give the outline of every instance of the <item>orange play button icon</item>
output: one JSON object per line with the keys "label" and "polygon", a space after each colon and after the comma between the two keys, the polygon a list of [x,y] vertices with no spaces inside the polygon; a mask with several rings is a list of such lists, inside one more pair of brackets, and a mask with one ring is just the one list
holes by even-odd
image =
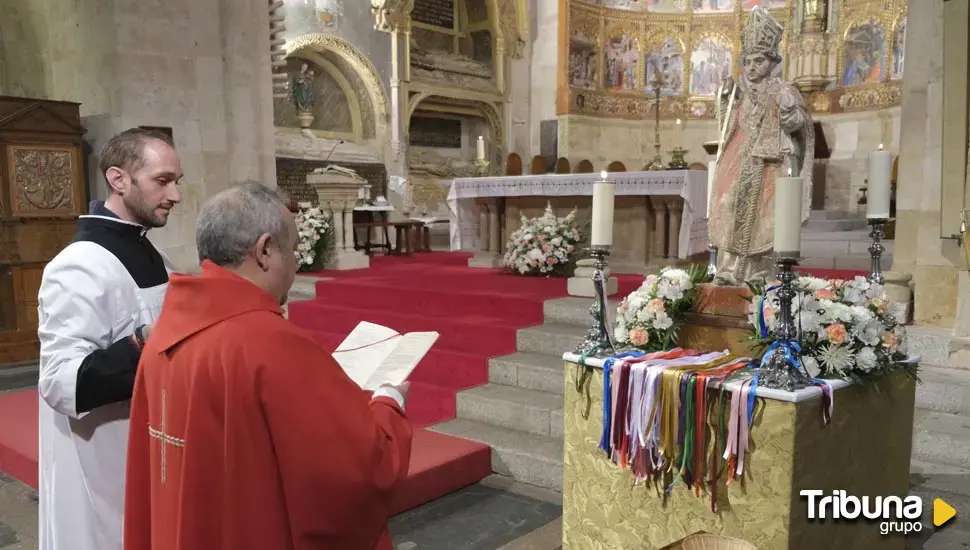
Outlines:
{"label": "orange play button icon", "polygon": [[941,499],[939,498],[935,498],[933,504],[933,520],[934,526],[939,527],[945,524],[956,516],[956,510],[950,505]]}

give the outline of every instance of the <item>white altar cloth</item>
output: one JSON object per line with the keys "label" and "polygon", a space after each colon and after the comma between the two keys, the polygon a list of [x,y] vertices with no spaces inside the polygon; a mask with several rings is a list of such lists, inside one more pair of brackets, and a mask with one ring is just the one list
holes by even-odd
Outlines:
{"label": "white altar cloth", "polygon": [[[478,246],[479,211],[475,204],[475,198],[531,196],[592,196],[594,183],[600,180],[600,174],[549,174],[543,175],[461,178],[453,180],[447,200],[450,212],[451,250],[471,250]],[[677,196],[685,199],[678,239],[679,258],[683,258],[706,251],[708,246],[706,210],[707,194],[707,172],[695,170],[653,171],[610,173],[607,178],[615,183],[615,195],[620,196]]]}

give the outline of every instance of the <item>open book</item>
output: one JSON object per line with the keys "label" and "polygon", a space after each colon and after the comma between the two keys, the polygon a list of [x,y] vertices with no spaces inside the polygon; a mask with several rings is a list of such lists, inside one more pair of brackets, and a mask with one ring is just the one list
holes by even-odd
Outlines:
{"label": "open book", "polygon": [[405,381],[439,336],[438,332],[417,332],[402,334],[383,326],[367,322],[360,322],[334,352],[333,356],[350,378],[363,389],[372,391],[384,384],[398,385]]}

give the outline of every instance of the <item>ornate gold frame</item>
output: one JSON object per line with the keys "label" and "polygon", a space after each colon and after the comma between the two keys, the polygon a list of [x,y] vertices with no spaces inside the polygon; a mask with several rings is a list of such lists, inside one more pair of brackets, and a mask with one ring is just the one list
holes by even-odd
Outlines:
{"label": "ornate gold frame", "polygon": [[[645,60],[648,51],[659,46],[665,38],[673,38],[681,48],[684,66],[683,94],[676,96],[665,96],[661,109],[662,118],[713,118],[714,102],[712,97],[689,95],[690,77],[690,57],[696,44],[705,36],[715,35],[730,44],[733,56],[732,73],[736,78],[739,72],[740,30],[747,13],[738,0],[730,13],[716,14],[694,14],[689,5],[684,13],[660,13],[619,10],[591,4],[581,0],[564,0],[565,10],[560,22],[560,87],[557,104],[557,115],[572,114],[637,119],[652,112],[651,99],[644,94]],[[844,44],[846,34],[853,24],[874,18],[886,31],[884,81],[874,85],[840,88],[826,94],[835,94],[833,101],[810,101],[820,106],[839,102],[844,110],[878,109],[898,105],[900,94],[899,82],[891,79],[891,54],[895,36],[906,12],[907,0],[831,0],[838,3],[838,31],[834,32],[837,63],[836,77],[840,83],[844,67]],[[630,32],[638,44],[639,54],[637,65],[638,86],[636,91],[605,89],[605,42],[623,30]],[[568,82],[569,46],[576,30],[583,30],[596,43],[596,89],[573,88]],[[771,11],[787,29],[781,44],[781,52],[788,52],[790,42],[800,34],[794,29],[798,0],[790,0],[785,8]],[[701,117],[692,113],[693,108],[700,104],[706,112]],[[578,95],[584,97],[584,108],[576,108]],[[783,77],[787,77],[789,63],[782,62]],[[588,33],[595,28],[598,34]]]}

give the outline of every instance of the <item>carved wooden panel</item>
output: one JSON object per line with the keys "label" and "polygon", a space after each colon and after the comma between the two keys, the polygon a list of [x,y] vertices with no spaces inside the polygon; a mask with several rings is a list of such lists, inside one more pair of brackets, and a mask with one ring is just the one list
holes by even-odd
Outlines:
{"label": "carved wooden panel", "polygon": [[82,180],[79,153],[79,148],[72,146],[11,145],[7,147],[10,212],[12,216],[60,216],[80,213],[83,189],[78,183]]}
{"label": "carved wooden panel", "polygon": [[44,267],[71,239],[75,231],[77,216],[85,210],[86,188],[82,150],[84,130],[80,123],[78,104],[74,103],[5,96],[0,96],[0,365],[37,360],[39,348],[37,338],[37,295]]}

